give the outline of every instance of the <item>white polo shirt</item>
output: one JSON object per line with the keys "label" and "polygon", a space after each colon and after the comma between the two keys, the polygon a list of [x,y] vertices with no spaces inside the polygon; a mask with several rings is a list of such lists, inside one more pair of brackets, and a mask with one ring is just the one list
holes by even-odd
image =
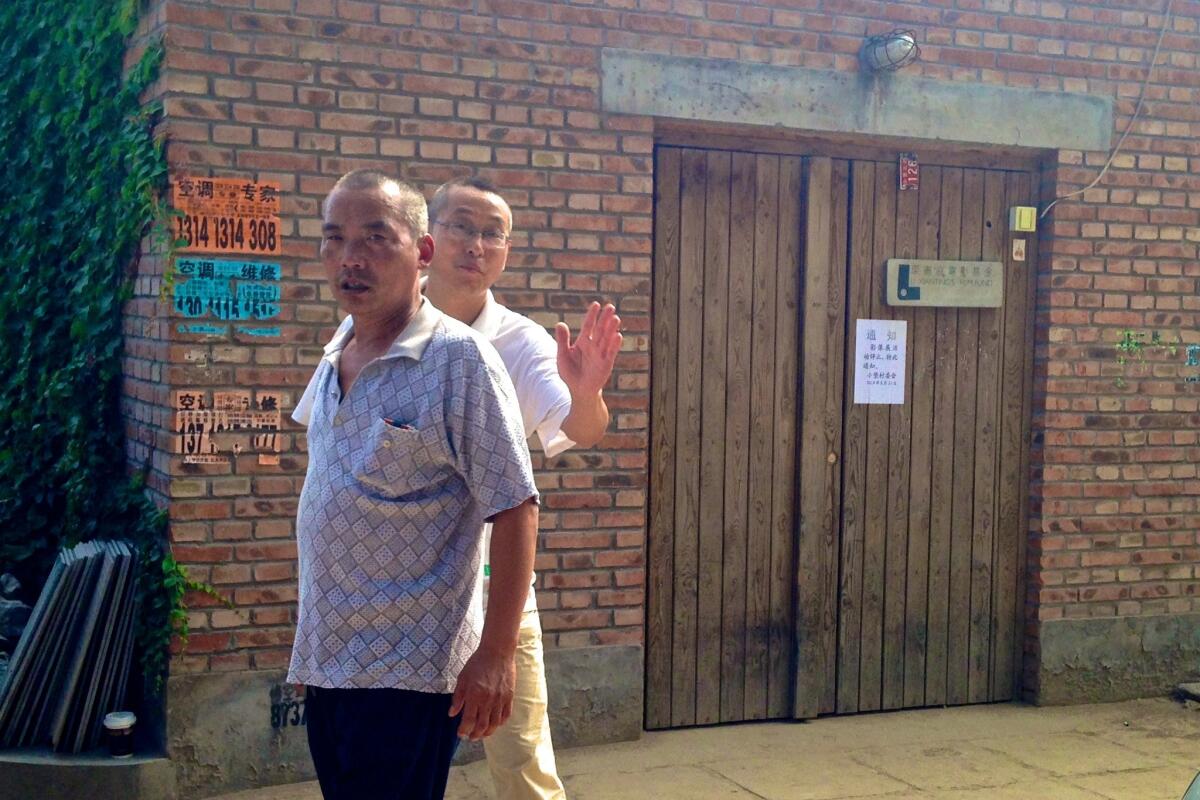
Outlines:
{"label": "white polo shirt", "polygon": [[[489,341],[497,350],[514,385],[527,439],[535,432],[547,457],[557,455],[576,444],[561,431],[562,423],[572,409],[569,390],[559,375],[557,365],[557,344],[554,338],[538,323],[498,303],[489,289],[482,311],[470,326]],[[523,611],[537,610],[535,590],[532,584]],[[485,527],[485,561],[487,556],[491,530],[490,524]]]}
{"label": "white polo shirt", "polygon": [[575,445],[560,429],[571,408],[570,392],[559,375],[557,365],[557,342],[539,323],[498,303],[489,289],[482,311],[470,326],[492,344],[499,354],[514,385],[526,436],[536,433],[547,458],[556,455]]}

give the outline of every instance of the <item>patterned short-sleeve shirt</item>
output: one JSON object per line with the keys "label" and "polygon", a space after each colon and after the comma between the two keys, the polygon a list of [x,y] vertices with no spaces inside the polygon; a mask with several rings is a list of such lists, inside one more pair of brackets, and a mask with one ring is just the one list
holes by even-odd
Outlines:
{"label": "patterned short-sleeve shirt", "polygon": [[292,417],[308,426],[309,463],[296,523],[300,565],[299,616],[288,681],[332,688],[396,688],[439,693],[453,692],[459,671],[479,644],[482,625],[480,594],[481,534],[485,520],[537,495],[512,386],[495,351],[467,327],[447,317],[426,301],[386,354],[365,366],[344,398],[338,386],[338,359],[353,330],[341,331],[329,345]]}
{"label": "patterned short-sleeve shirt", "polygon": [[[560,428],[571,410],[571,396],[568,388],[559,375],[557,363],[558,349],[555,340],[541,325],[497,302],[492,291],[487,290],[483,307],[471,325],[472,330],[484,337],[496,350],[513,384],[527,439],[536,433],[546,457],[552,457],[576,445]],[[524,607],[525,612],[537,611],[534,575]],[[345,335],[353,325],[353,317],[347,316],[341,324],[334,338]],[[489,551],[491,525],[486,525],[483,554],[486,562]],[[486,609],[487,579],[485,566],[484,601]],[[426,286],[427,276],[421,279],[422,287]]]}

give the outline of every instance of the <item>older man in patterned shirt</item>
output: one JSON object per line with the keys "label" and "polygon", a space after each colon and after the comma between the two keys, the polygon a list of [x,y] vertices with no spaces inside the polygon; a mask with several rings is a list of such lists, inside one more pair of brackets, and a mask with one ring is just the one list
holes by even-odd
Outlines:
{"label": "older man in patterned shirt", "polygon": [[[373,171],[353,171],[339,180],[324,203],[321,257],[333,295],[354,320],[329,345],[292,417],[308,427],[309,465],[296,520],[300,563],[299,616],[288,681],[306,684],[309,745],[325,799],[442,798],[457,735],[477,739],[490,734],[511,714],[518,629],[532,571],[537,521],[537,495],[513,388],[495,351],[465,326],[441,314],[419,293],[418,274],[434,253],[424,199],[415,189]],[[481,533],[485,521],[492,521],[490,596],[485,619],[480,604]]]}

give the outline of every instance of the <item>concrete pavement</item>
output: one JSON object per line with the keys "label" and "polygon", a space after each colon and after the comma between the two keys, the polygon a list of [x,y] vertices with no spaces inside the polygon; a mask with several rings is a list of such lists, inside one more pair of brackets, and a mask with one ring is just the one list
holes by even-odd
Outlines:
{"label": "concrete pavement", "polygon": [[[943,800],[1178,800],[1200,767],[1200,712],[1166,699],[1148,699],[1110,704],[1042,708],[1013,704],[892,712],[828,718],[802,723],[773,722],[647,733],[640,741],[567,750],[557,756],[570,800],[841,800],[845,798],[915,798]],[[453,768],[446,800],[472,800],[492,797],[484,762]],[[316,782],[226,794],[218,800],[321,800]]]}

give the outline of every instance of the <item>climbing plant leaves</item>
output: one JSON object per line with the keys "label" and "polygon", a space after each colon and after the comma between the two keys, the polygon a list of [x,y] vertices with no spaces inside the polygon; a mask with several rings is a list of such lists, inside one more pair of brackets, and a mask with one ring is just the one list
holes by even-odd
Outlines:
{"label": "climbing plant leaves", "polygon": [[140,243],[164,213],[158,199],[167,181],[163,144],[154,137],[156,109],[140,99],[155,78],[162,59],[161,46],[149,46],[132,66],[125,63],[127,44],[137,25],[137,0],[5,0],[0,9],[0,155],[8,177],[0,181],[0,231],[4,231],[0,292],[0,570],[16,573],[25,587],[39,587],[60,547],[94,539],[123,538],[140,546],[144,565],[140,585],[139,641],[143,666],[153,687],[165,671],[171,633],[180,627],[183,574],[165,545],[165,518],[127,469],[122,408],[123,304],[130,295],[131,271]]}

